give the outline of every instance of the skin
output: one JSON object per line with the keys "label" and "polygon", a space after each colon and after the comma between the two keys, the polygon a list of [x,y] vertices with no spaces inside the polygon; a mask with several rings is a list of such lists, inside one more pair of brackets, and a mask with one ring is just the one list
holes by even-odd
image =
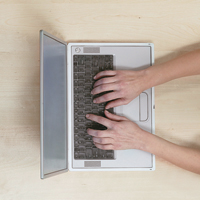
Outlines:
{"label": "skin", "polygon": [[[93,141],[96,146],[101,149],[108,150],[137,149],[149,152],[166,160],[182,168],[198,174],[200,174],[200,150],[185,147],[174,144],[159,137],[151,134],[143,130],[135,123],[124,117],[112,114],[105,110],[105,114],[107,118],[90,114],[85,116],[90,120],[95,121],[107,127],[107,130],[97,130],[89,129],[87,130],[88,134],[93,136]],[[105,91],[113,91],[111,92],[99,97],[94,100],[95,103],[100,103],[110,101],[107,105],[105,109],[127,104],[140,94],[143,91],[147,89],[181,77],[195,75],[200,75],[200,50],[194,51],[162,64],[152,66],[144,70],[136,71],[104,71],[97,74],[94,78],[96,81],[94,85],[94,89],[90,92],[93,94],[98,94]]]}
{"label": "skin", "polygon": [[98,80],[94,83],[94,89],[90,93],[94,95],[103,92],[111,90],[113,90],[113,92],[104,95],[99,97],[94,100],[94,103],[99,103],[106,102],[111,100],[115,100],[110,102],[106,105],[106,109],[107,109],[121,105],[125,105],[132,101],[135,98],[143,91],[144,91],[146,86],[144,82],[144,79],[145,71],[124,71],[120,70],[122,71],[103,71],[97,74],[94,79]]}

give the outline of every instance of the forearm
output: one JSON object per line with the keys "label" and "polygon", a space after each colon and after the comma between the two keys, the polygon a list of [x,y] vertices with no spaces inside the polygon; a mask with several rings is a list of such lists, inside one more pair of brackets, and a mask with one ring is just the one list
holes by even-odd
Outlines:
{"label": "forearm", "polygon": [[143,150],[147,151],[168,161],[177,166],[187,170],[195,173],[200,174],[200,151],[190,148],[179,146],[170,142],[167,141],[157,136],[150,134],[147,139],[146,145],[147,144]]}
{"label": "forearm", "polygon": [[196,75],[200,74],[200,50],[196,50],[196,51],[191,52],[176,58],[172,60],[159,65],[155,65],[148,68],[145,71],[149,85],[148,86],[149,88],[172,80],[175,79],[187,76]]}

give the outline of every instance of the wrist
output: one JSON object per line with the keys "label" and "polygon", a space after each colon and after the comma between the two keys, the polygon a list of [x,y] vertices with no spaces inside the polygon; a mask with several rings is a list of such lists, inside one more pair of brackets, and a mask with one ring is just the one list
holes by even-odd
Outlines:
{"label": "wrist", "polygon": [[163,78],[162,77],[161,68],[158,64],[157,66],[152,66],[146,69],[144,69],[144,80],[146,84],[146,88],[144,89],[148,89],[150,88],[158,85],[161,84]]}
{"label": "wrist", "polygon": [[160,138],[148,132],[144,131],[143,134],[143,145],[142,145],[140,150],[141,150],[155,154],[156,154],[156,151],[158,150],[156,150],[159,143],[158,140]]}
{"label": "wrist", "polygon": [[143,69],[145,70],[133,71],[132,72],[133,81],[134,79],[138,80],[135,82],[134,80],[132,83],[133,85],[132,86],[133,88],[138,89],[138,91],[136,90],[138,93],[139,94],[144,91],[152,87],[153,87],[151,82],[150,82],[152,78],[151,79],[152,74],[150,70],[149,72],[147,69]]}

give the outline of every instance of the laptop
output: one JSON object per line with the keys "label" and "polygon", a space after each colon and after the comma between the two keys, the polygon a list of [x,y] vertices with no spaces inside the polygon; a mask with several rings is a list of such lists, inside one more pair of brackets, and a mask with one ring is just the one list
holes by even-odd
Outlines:
{"label": "laptop", "polygon": [[[87,128],[106,130],[104,126],[86,119],[85,114],[91,113],[103,116],[106,103],[94,104],[93,101],[94,96],[90,93],[94,83],[93,77],[100,71],[107,70],[142,70],[154,64],[154,45],[151,43],[68,43],[42,30],[40,32],[40,115],[41,147],[41,179],[64,172],[71,171],[151,171],[155,170],[155,156],[151,153],[135,149],[123,150],[103,150],[99,149],[93,144],[91,136],[86,133]],[[110,112],[126,117],[138,124],[141,128],[155,135],[155,120],[154,113],[155,109],[154,98],[154,87],[144,91],[129,104],[110,109]]]}

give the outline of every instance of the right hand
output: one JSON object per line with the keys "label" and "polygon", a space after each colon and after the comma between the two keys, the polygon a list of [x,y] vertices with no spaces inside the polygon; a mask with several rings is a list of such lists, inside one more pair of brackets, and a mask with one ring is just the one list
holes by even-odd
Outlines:
{"label": "right hand", "polygon": [[105,108],[108,109],[110,108],[128,104],[130,102],[135,98],[143,91],[148,88],[147,83],[148,82],[146,79],[145,70],[136,71],[126,70],[121,70],[113,71],[109,70],[111,71],[103,71],[98,73],[93,79],[97,80],[94,85],[94,88],[91,92],[93,95],[108,91],[113,91],[108,93],[94,99],[94,103],[100,103],[110,101],[106,106]]}
{"label": "right hand", "polygon": [[96,130],[88,128],[87,133],[92,136],[93,136],[93,141],[96,147],[105,150],[117,150],[132,149],[147,150],[149,139],[153,135],[143,130],[135,123],[124,117],[113,114],[105,110],[105,115],[107,118],[100,116],[99,116],[92,114],[88,114],[86,115],[87,119],[94,121],[103,125],[107,127],[107,129],[105,130]]}

